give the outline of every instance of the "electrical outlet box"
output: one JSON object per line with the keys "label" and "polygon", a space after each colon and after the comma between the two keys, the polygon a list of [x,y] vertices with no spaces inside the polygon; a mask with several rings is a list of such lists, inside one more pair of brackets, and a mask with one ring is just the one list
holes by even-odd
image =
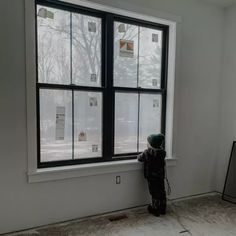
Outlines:
{"label": "electrical outlet box", "polygon": [[121,182],[121,177],[120,176],[116,176],[116,184],[120,184]]}

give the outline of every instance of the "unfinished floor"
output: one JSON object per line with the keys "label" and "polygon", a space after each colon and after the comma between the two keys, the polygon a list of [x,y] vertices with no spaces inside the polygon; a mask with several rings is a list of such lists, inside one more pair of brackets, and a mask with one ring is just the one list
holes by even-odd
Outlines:
{"label": "unfinished floor", "polygon": [[[152,236],[156,235],[161,236],[191,235],[202,236],[221,236],[236,235],[236,205],[226,202],[221,200],[220,196],[209,196],[193,199],[170,203],[168,207],[168,212],[166,216],[156,217],[148,214],[145,208],[138,208],[111,214],[67,222],[48,226],[8,235],[26,236],[34,236],[38,235],[49,236],[73,236],[77,235],[90,236],[94,235],[101,236]],[[117,215],[124,214],[128,217],[120,220],[110,221],[111,216]]]}

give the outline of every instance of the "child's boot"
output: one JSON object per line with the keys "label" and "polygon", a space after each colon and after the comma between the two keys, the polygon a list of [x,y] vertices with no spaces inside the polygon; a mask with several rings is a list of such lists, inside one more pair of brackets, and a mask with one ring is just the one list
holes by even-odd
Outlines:
{"label": "child's boot", "polygon": [[162,199],[161,201],[160,199],[160,214],[165,215],[166,213],[166,199]]}
{"label": "child's boot", "polygon": [[153,215],[158,217],[160,214],[160,205],[159,200],[153,199],[152,200],[152,204],[149,205],[148,208],[149,213],[153,214]]}

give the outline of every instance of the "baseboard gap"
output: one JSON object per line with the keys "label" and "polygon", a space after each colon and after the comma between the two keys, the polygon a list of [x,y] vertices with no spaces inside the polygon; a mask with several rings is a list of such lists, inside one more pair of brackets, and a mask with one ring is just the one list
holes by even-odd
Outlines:
{"label": "baseboard gap", "polygon": [[190,195],[182,197],[168,199],[168,202],[176,202],[180,201],[193,199],[196,198],[204,197],[208,196],[221,195],[221,193],[216,191],[209,191],[211,192],[207,192],[191,195]]}

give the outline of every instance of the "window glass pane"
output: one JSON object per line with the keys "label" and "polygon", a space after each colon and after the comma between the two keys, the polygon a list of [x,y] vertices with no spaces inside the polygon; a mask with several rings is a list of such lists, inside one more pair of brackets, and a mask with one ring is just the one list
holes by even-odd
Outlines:
{"label": "window glass pane", "polygon": [[114,85],[122,87],[137,87],[137,67],[138,45],[138,26],[116,22],[114,24]]}
{"label": "window glass pane", "polygon": [[161,78],[161,65],[162,43],[162,31],[161,31],[154,29],[142,27],[140,27],[140,37],[139,60],[139,86],[145,88],[151,88],[155,89],[156,88],[160,88]]}
{"label": "window glass pane", "polygon": [[133,93],[116,93],[115,96],[115,154],[128,153],[137,152],[137,141],[138,119],[138,95]]}
{"label": "window glass pane", "polygon": [[139,151],[141,152],[145,149],[147,148],[147,137],[151,134],[156,133],[160,133],[161,129],[161,112],[162,100],[161,95],[147,94],[141,94],[140,97],[140,105],[139,134]]}
{"label": "window glass pane", "polygon": [[73,76],[73,83],[78,85],[91,86],[101,86],[101,20],[100,18],[88,16],[80,14],[76,14],[72,13],[72,52],[73,56],[72,61],[73,66],[72,70]]}
{"label": "window glass pane", "polygon": [[67,84],[71,83],[70,82],[70,14],[69,12],[47,7],[41,6],[37,6],[37,20],[38,28],[37,26],[38,38],[38,81],[42,83]]}
{"label": "window glass pane", "polygon": [[70,91],[56,90],[52,90],[40,89],[40,128],[41,158],[41,162],[45,162],[72,159],[72,96]]}
{"label": "window glass pane", "polygon": [[99,92],[74,92],[74,155],[75,159],[97,157],[101,157],[102,153],[102,94]]}

